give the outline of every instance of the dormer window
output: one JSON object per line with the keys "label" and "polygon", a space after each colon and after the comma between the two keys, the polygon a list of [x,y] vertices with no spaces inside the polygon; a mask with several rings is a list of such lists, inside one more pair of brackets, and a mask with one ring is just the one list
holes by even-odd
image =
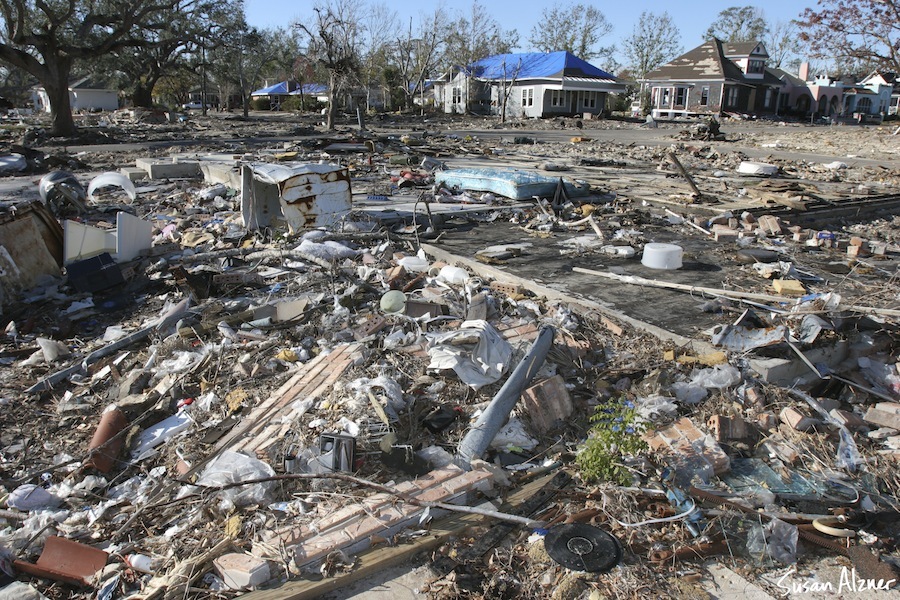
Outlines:
{"label": "dormer window", "polygon": [[747,73],[761,74],[764,73],[765,67],[765,61],[759,60],[749,60],[747,71]]}

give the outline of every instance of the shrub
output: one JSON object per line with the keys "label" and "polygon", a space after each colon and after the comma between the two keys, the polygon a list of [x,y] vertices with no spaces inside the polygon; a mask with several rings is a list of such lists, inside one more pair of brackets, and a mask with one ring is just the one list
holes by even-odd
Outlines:
{"label": "shrub", "polygon": [[270,110],[271,104],[269,98],[265,97],[261,97],[259,98],[252,98],[249,103],[250,110],[261,111]]}
{"label": "shrub", "polygon": [[646,427],[639,417],[632,402],[624,397],[617,397],[597,406],[595,412],[591,417],[592,426],[588,438],[582,446],[576,458],[576,462],[585,481],[609,481],[623,485],[632,485],[632,476],[630,471],[621,461],[626,454],[634,456],[649,448],[641,436]]}

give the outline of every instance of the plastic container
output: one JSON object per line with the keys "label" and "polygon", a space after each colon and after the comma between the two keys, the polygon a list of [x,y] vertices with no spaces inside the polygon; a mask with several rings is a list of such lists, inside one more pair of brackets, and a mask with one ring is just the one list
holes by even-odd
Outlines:
{"label": "plastic container", "polygon": [[455,266],[447,265],[439,269],[438,278],[446,283],[462,285],[468,281],[469,277],[467,270]]}
{"label": "plastic container", "polygon": [[381,298],[380,305],[381,310],[386,313],[399,313],[405,311],[406,300],[406,296],[402,291],[396,290],[387,291]]}
{"label": "plastic container", "polygon": [[681,269],[683,250],[679,245],[664,243],[649,243],[645,245],[641,262],[645,266],[653,269],[670,270]]}
{"label": "plastic container", "polygon": [[429,266],[429,262],[428,261],[417,256],[407,256],[398,260],[398,264],[404,267],[407,272],[416,273],[426,272]]}

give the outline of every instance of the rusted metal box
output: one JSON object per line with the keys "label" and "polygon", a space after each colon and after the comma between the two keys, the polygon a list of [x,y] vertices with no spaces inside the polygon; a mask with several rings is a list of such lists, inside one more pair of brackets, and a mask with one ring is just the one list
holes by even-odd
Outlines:
{"label": "rusted metal box", "polygon": [[269,228],[287,227],[292,234],[302,229],[333,225],[351,209],[352,196],[348,169],[339,165],[325,164],[285,163],[281,164],[249,163],[242,166],[242,213],[244,225],[250,230]]}

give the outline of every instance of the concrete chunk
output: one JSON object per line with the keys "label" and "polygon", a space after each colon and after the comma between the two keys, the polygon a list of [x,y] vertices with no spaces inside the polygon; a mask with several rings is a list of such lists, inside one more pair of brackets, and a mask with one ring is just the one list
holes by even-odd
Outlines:
{"label": "concrete chunk", "polygon": [[142,169],[148,173],[151,179],[192,178],[200,176],[200,165],[198,161],[180,160],[176,157],[172,157],[170,160],[145,158],[136,160],[136,167]]}

